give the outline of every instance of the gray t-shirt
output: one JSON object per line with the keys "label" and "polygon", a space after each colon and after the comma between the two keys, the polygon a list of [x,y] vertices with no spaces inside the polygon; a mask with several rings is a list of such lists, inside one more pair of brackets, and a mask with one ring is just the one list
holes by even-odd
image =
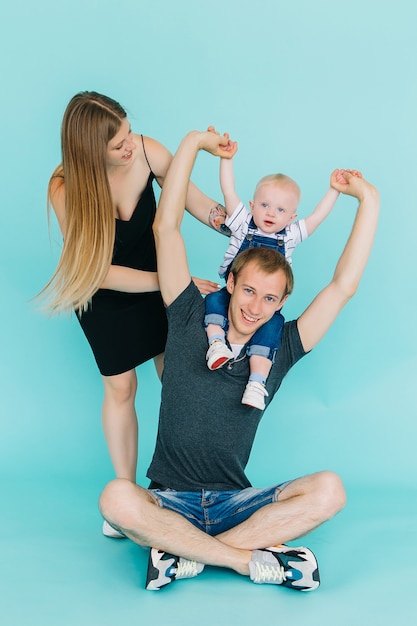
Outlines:
{"label": "gray t-shirt", "polygon": [[[207,338],[203,323],[205,312],[204,300],[192,281],[167,309],[168,323],[168,338],[166,348],[158,433],[155,451],[147,476],[153,481],[165,487],[183,491],[197,491],[203,488],[211,490],[237,490],[251,486],[245,471],[258,425],[263,414],[260,410],[241,404],[241,398],[249,377],[249,363],[243,348],[239,356],[217,371],[210,371],[206,364]],[[266,403],[271,401],[287,372],[305,354],[299,336],[296,320],[284,324],[280,347],[267,382],[268,397]]]}

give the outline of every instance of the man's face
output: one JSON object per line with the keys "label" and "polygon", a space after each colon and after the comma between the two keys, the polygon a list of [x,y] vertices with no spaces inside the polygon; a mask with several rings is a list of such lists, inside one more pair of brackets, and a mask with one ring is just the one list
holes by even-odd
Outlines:
{"label": "man's face", "polygon": [[227,281],[227,290],[231,295],[228,314],[229,322],[228,338],[230,343],[243,344],[247,342],[255,332],[273,316],[275,312],[281,308],[288,296],[283,296],[286,286],[286,278],[284,272],[280,270],[272,274],[267,274],[262,271],[255,262],[249,262],[241,271],[236,282],[231,272]]}

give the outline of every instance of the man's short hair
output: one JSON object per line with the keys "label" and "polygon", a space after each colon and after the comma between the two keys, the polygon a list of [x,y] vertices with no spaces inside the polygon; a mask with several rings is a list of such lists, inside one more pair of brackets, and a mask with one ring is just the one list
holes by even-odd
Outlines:
{"label": "man's short hair", "polygon": [[279,271],[284,272],[286,279],[286,285],[283,297],[292,293],[294,285],[294,279],[292,270],[290,265],[284,256],[275,249],[263,247],[253,247],[245,250],[236,256],[232,264],[230,271],[233,275],[235,283],[239,275],[243,269],[249,262],[253,262],[262,271],[266,274],[272,274]]}

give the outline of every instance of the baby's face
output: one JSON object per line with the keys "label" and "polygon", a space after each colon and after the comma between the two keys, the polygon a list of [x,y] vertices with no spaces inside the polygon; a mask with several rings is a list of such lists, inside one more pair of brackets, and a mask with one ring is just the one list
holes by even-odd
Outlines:
{"label": "baby's face", "polygon": [[272,182],[261,185],[256,191],[254,198],[250,203],[251,210],[254,221],[257,227],[264,232],[270,234],[278,232],[290,224],[296,216],[299,199],[299,195],[292,186]]}

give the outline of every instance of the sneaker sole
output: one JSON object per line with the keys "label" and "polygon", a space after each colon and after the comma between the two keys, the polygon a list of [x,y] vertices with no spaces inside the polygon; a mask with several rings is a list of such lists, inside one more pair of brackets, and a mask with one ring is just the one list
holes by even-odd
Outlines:
{"label": "sneaker sole", "polygon": [[213,371],[214,370],[221,368],[224,364],[228,362],[230,359],[226,357],[222,357],[213,362],[210,367],[209,365],[209,369]]}
{"label": "sneaker sole", "polygon": [[256,405],[255,403],[251,403],[247,401],[242,399],[242,404],[246,406],[248,406],[252,408],[255,408],[260,410],[264,410],[265,408],[265,404],[262,405],[264,406]]}

